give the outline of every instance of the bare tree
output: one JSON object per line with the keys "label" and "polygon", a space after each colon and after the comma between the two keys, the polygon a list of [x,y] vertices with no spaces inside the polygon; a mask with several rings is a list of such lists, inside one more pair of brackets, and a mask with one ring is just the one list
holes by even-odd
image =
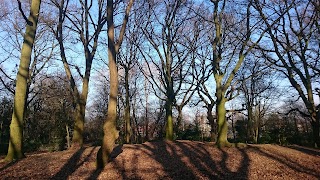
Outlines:
{"label": "bare tree", "polygon": [[124,74],[125,101],[125,113],[124,117],[125,125],[125,142],[127,143],[131,143],[132,141],[132,134],[131,119],[130,112],[131,114],[131,109],[130,107],[132,103],[130,102],[136,90],[131,88],[130,90],[130,84],[135,84],[136,79],[137,80],[134,76],[135,72],[138,68],[137,64],[138,60],[138,50],[139,49],[135,48],[135,44],[140,44],[141,38],[139,38],[138,25],[139,22],[136,17],[134,13],[133,16],[129,21],[127,29],[128,35],[126,35],[123,44],[122,48],[119,54],[119,63],[122,68],[123,68]]}
{"label": "bare tree", "polygon": [[[316,88],[313,88],[316,84],[318,76],[318,72],[313,67],[318,67],[319,55],[318,50],[314,52],[314,49],[319,49],[319,42],[314,43],[312,40],[313,35],[318,31],[317,25],[319,20],[318,17],[318,12],[314,6],[314,5],[318,4],[312,1],[294,0],[291,5],[286,1],[272,2],[266,3],[256,0],[255,1],[255,7],[259,12],[259,14],[264,23],[268,28],[268,33],[269,37],[267,41],[268,45],[261,45],[265,56],[277,69],[285,75],[304,103],[308,111],[308,115],[311,119],[311,124],[313,128],[313,138],[315,147],[319,147],[320,143],[319,133],[320,125],[320,106],[315,101],[315,96],[317,96]],[[267,17],[269,13],[281,13],[285,14],[277,25],[273,27],[270,21]],[[269,47],[271,43],[273,47]]]}
{"label": "bare tree", "polygon": [[[75,122],[72,141],[73,147],[81,147],[83,144],[83,133],[85,117],[85,112],[89,88],[89,83],[93,61],[97,50],[99,37],[107,20],[106,3],[104,0],[99,0],[95,6],[93,0],[79,0],[80,7],[71,7],[69,0],[59,0],[61,1],[51,0],[52,4],[58,9],[58,23],[49,24],[56,38],[59,43],[61,60],[62,60],[66,74],[70,82],[70,87],[73,93],[75,106]],[[81,70],[77,64],[75,68],[82,80],[82,90],[80,92],[76,84],[75,78],[72,72],[72,68],[66,54],[65,41],[67,35],[64,34],[64,28],[70,30],[70,33],[75,33],[76,38],[80,41],[83,47],[83,52],[85,59],[85,64],[84,73],[81,73]]]}
{"label": "bare tree", "polygon": [[269,68],[262,59],[252,55],[248,57],[248,61],[245,62],[243,67],[239,74],[239,80],[242,81],[240,87],[243,97],[244,104],[243,105],[247,111],[246,115],[247,117],[247,129],[246,140],[247,142],[252,141],[250,142],[258,143],[260,129],[263,123],[262,119],[270,108],[271,104],[270,102],[276,102],[279,97],[279,94],[275,86],[277,72]]}
{"label": "bare tree", "polygon": [[[144,68],[145,76],[147,76],[150,83],[156,96],[166,102],[166,139],[173,140],[173,123],[172,110],[174,106],[178,107],[179,113],[189,100],[191,96],[190,94],[193,83],[189,84],[185,83],[192,66],[192,56],[189,55],[194,51],[194,46],[198,36],[197,32],[191,31],[197,24],[192,18],[192,14],[189,6],[188,1],[174,1],[168,0],[156,2],[147,1],[146,6],[146,10],[148,13],[146,15],[146,21],[141,25],[142,31],[147,40],[147,45],[152,48],[142,48],[145,46],[138,46],[140,52],[146,63]],[[181,98],[180,102],[176,102],[178,97]],[[181,121],[181,112],[180,114],[179,121]],[[151,54],[156,54],[156,58]]]}
{"label": "bare tree", "polygon": [[[255,12],[252,6],[252,1],[244,1],[230,2],[226,0],[211,0],[213,7],[212,17],[204,18],[212,28],[213,32],[208,33],[208,37],[212,50],[211,65],[213,74],[215,81],[215,95],[218,135],[216,145],[219,146],[233,146],[227,141],[228,124],[226,118],[227,111],[225,105],[229,101],[236,97],[238,93],[235,93],[238,88],[238,82],[235,78],[246,57],[251,51],[261,40],[269,27],[265,28],[261,26],[261,22],[255,18]],[[279,17],[272,20],[272,25],[276,23],[279,19]],[[283,14],[279,14],[280,17]]]}

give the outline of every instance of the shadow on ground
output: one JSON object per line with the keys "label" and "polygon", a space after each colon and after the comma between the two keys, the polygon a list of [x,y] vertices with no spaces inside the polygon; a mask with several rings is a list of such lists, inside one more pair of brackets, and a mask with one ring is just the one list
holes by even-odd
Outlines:
{"label": "shadow on ground", "polygon": [[315,149],[301,146],[296,145],[292,145],[287,147],[304,153],[309,154],[316,156],[320,156],[320,151],[319,149]]}
{"label": "shadow on ground", "polygon": [[147,142],[143,144],[126,145],[115,148],[112,154],[112,160],[103,170],[96,170],[95,167],[96,154],[99,147],[88,147],[77,150],[32,155],[13,164],[0,164],[0,179],[274,179],[278,178],[285,179],[320,179],[320,157],[317,150],[313,151],[294,147],[283,147],[275,145],[249,145],[243,148],[220,148],[214,147],[212,143],[206,143],[191,141],[176,141],[174,142],[162,141],[156,142]]}
{"label": "shadow on ground", "polygon": [[81,148],[73,154],[70,158],[63,166],[51,179],[68,179],[68,177],[76,171],[79,167],[83,165],[84,162],[88,161],[89,156],[90,157],[97,147],[96,147],[92,149],[88,155],[83,158],[82,157],[83,152],[84,154],[85,148]]}
{"label": "shadow on ground", "polygon": [[[125,152],[131,155],[128,155],[119,154],[119,159],[115,159],[110,167],[107,167],[108,170],[114,168],[119,175],[118,179],[204,179],[248,179],[248,170],[250,162],[249,157],[244,148],[233,148],[219,149],[201,142],[182,142],[178,141],[174,142],[160,141],[158,142],[150,142],[139,145],[125,145]],[[110,176],[110,174],[104,174],[104,172],[98,172],[101,173],[101,177]],[[233,152],[235,156],[231,157],[228,155]],[[232,164],[232,163],[236,163],[237,165]]]}
{"label": "shadow on ground", "polygon": [[[256,147],[252,147],[251,149],[253,152],[272,160],[282,165],[287,167],[295,172],[301,173],[303,174],[307,174],[314,177],[314,178],[319,179],[320,177],[319,166],[318,171],[316,171],[312,168],[306,167],[307,166],[303,165],[304,163],[297,161],[297,158],[295,158],[291,155],[287,155],[283,152],[274,150],[270,148],[270,149]],[[298,150],[304,153],[308,152],[311,153],[309,151],[305,151],[306,149],[307,148],[303,148],[303,150],[300,148],[298,148]],[[283,148],[282,149],[284,150],[288,148],[285,147],[282,147],[278,146],[280,147],[279,149]],[[296,151],[296,147],[291,149],[295,149]],[[300,160],[303,161],[303,160],[304,159]],[[313,153],[315,152],[314,150]]]}

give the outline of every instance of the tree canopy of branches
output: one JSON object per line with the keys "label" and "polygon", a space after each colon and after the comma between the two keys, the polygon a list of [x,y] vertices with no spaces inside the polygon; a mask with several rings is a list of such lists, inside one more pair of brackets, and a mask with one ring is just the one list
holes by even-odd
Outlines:
{"label": "tree canopy of branches", "polygon": [[[320,73],[316,70],[319,66],[318,62],[319,56],[319,41],[314,38],[318,31],[319,14],[316,9],[318,4],[311,1],[296,0],[289,3],[287,1],[264,3],[255,0],[255,7],[259,12],[259,14],[265,25],[268,29],[268,39],[266,43],[272,44],[272,47],[261,44],[262,51],[266,59],[281,72],[286,76],[292,86],[296,91],[308,110],[307,114],[300,112],[303,114],[310,117],[313,129],[315,146],[319,146],[320,142],[319,134],[320,122],[320,106],[316,104],[315,97],[319,95],[316,89],[312,87],[320,85],[316,83]],[[279,22],[274,26],[271,25],[270,18],[267,17],[269,13],[280,14],[280,13],[284,14]]]}

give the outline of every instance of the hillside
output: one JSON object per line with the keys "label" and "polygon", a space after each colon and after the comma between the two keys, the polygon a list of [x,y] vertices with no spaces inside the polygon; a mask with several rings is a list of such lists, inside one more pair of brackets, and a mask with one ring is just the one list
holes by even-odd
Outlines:
{"label": "hillside", "polygon": [[221,149],[214,147],[209,143],[186,141],[178,141],[176,142],[148,142],[143,144],[119,146],[115,152],[113,161],[106,166],[102,171],[95,171],[95,157],[99,147],[86,147],[78,151],[70,150],[59,152],[31,154],[22,160],[11,164],[0,163],[0,175],[1,179],[320,179],[320,151],[297,146],[285,147],[274,145],[250,145],[244,148],[225,148]]}

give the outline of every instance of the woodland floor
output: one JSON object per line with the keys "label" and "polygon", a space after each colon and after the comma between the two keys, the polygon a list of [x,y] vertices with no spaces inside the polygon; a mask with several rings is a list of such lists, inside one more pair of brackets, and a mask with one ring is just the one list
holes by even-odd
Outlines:
{"label": "woodland floor", "polygon": [[207,143],[188,141],[183,141],[169,142],[164,141],[160,142],[149,142],[142,144],[118,146],[114,154],[114,158],[102,171],[95,171],[95,158],[99,147],[85,147],[79,150],[68,150],[60,152],[30,154],[24,159],[11,164],[7,164],[2,161],[0,163],[0,179],[117,179],[220,179],[298,179],[303,180],[316,179],[320,179],[320,150],[311,149],[298,146],[293,146],[285,147],[274,145],[249,145],[244,148],[219,148],[213,147],[213,144]]}

